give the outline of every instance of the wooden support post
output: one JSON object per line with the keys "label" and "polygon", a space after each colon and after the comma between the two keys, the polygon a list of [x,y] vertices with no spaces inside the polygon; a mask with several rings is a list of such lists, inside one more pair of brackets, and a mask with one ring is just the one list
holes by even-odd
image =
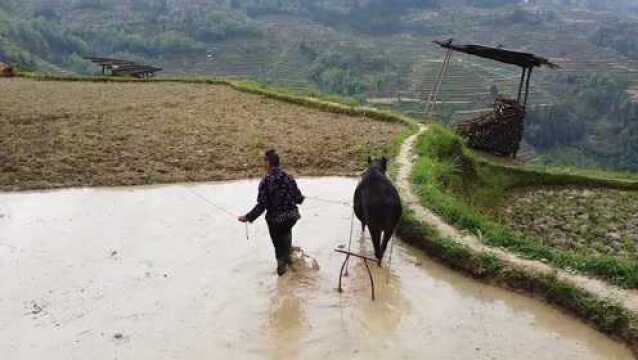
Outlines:
{"label": "wooden support post", "polygon": [[524,104],[523,102],[523,107],[526,108],[527,103],[529,94],[529,90],[530,82],[531,77],[533,68],[529,68],[527,76],[526,86]]}
{"label": "wooden support post", "polygon": [[433,109],[433,102],[436,97],[438,97],[438,92],[440,87],[440,83],[442,82],[443,75],[446,71],[446,69],[449,59],[451,56],[451,48],[446,53],[441,67],[432,89],[431,90],[426,103],[425,116],[428,116]]}
{"label": "wooden support post", "polygon": [[527,70],[526,68],[522,68],[522,72],[519,87],[517,100],[520,104],[521,100],[522,92],[524,81],[525,83],[526,70]]}
{"label": "wooden support post", "polygon": [[434,85],[431,91],[426,104],[425,116],[427,116],[434,111],[442,83],[447,75],[450,61],[453,54],[452,50],[449,48],[446,54],[441,68]]}
{"label": "wooden support post", "polygon": [[446,79],[448,72],[450,62],[453,55],[453,51],[449,50],[448,55],[444,64],[443,73],[440,79],[439,80],[438,85],[435,92],[433,101],[432,106],[430,110],[432,112],[434,112],[436,108],[438,100],[438,98],[443,81]]}

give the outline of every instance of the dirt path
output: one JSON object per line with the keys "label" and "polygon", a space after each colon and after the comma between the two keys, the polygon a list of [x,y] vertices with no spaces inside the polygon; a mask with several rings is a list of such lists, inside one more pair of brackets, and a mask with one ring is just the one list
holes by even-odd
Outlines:
{"label": "dirt path", "polygon": [[428,126],[421,126],[417,134],[412,135],[403,144],[397,159],[399,166],[397,181],[404,201],[420,220],[433,227],[443,236],[461,242],[477,252],[490,252],[494,254],[502,261],[511,266],[524,269],[524,270],[543,274],[555,274],[563,281],[568,282],[601,298],[609,299],[617,302],[633,312],[638,314],[638,291],[625,289],[614,286],[600,280],[589,278],[584,276],[571,274],[554,268],[539,261],[525,259],[502,250],[485,245],[475,236],[464,233],[451,226],[432,212],[421,205],[419,200],[412,188],[410,178],[414,164],[415,156],[413,152],[416,141],[419,135],[428,130]]}

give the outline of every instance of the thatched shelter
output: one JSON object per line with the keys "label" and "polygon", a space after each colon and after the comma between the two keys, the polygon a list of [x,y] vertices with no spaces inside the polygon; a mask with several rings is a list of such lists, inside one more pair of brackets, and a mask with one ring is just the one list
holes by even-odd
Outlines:
{"label": "thatched shelter", "polygon": [[432,109],[436,104],[442,82],[447,73],[450,60],[454,51],[489,59],[512,65],[519,66],[522,70],[517,99],[497,98],[494,104],[492,112],[483,114],[476,118],[465,121],[458,125],[457,131],[462,137],[466,138],[470,147],[490,152],[497,155],[516,157],[523,134],[531,75],[534,68],[547,67],[554,69],[559,67],[547,59],[534,54],[478,45],[457,45],[451,40],[433,42],[448,50],[436,84],[430,95],[428,109]]}
{"label": "thatched shelter", "polygon": [[87,57],[84,59],[88,60],[101,67],[103,76],[109,74],[113,76],[130,76],[143,79],[153,76],[157,72],[162,71],[162,69],[157,67],[139,64],[129,60],[108,58],[96,57]]}

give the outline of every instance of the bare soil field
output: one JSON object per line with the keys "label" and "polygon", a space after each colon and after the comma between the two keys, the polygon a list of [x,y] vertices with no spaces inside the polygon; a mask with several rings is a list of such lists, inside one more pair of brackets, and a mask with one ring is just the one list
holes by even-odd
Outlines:
{"label": "bare soil field", "polygon": [[22,79],[0,79],[1,94],[0,99],[0,190],[6,191],[81,186],[126,185],[177,182],[239,179],[261,175],[262,151],[273,146],[282,154],[284,165],[291,173],[298,175],[352,175],[362,170],[367,154],[393,151],[393,141],[407,128],[400,124],[388,123],[324,112],[237,91],[222,85],[170,83],[116,83],[37,81]]}

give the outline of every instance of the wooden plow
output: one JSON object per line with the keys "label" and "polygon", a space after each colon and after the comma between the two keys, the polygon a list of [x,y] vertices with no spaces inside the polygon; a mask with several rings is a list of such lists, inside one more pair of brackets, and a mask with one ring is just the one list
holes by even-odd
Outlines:
{"label": "wooden plow", "polygon": [[354,253],[350,251],[346,250],[338,249],[333,250],[338,253],[341,253],[347,255],[341,267],[339,278],[338,289],[339,292],[342,292],[342,278],[344,275],[344,271],[351,257],[355,257],[360,259],[364,262],[369,278],[371,285],[371,295],[372,301],[375,301],[375,288],[373,276],[369,266],[368,261],[377,262],[379,260],[363,255]]}
{"label": "wooden plow", "polygon": [[529,96],[530,81],[533,69],[545,66],[554,69],[559,67],[546,59],[533,54],[477,45],[455,45],[451,39],[446,41],[433,41],[438,45],[447,50],[441,69],[426,103],[426,116],[431,114],[436,107],[440,90],[447,75],[450,61],[453,52],[459,52],[521,67],[522,71],[516,99],[498,97],[493,105],[493,110],[475,118],[464,121],[457,126],[457,133],[466,139],[469,147],[491,153],[499,156],[516,157],[523,135],[527,104]]}

